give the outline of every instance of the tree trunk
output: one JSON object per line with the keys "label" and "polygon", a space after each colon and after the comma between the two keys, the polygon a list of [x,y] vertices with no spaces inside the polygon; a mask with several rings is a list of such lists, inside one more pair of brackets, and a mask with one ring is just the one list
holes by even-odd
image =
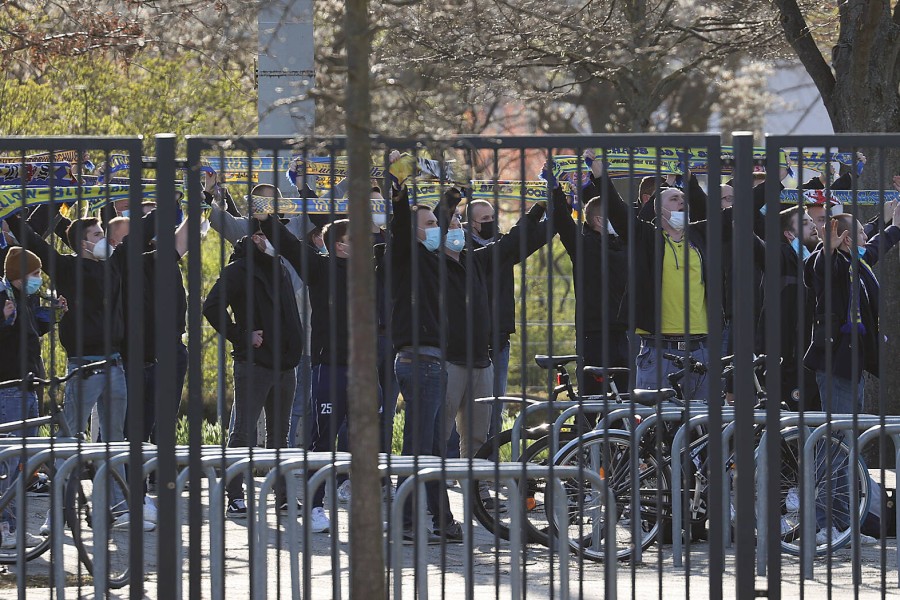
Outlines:
{"label": "tree trunk", "polygon": [[378,455],[380,447],[376,369],[377,358],[376,347],[374,268],[371,243],[371,183],[369,179],[371,157],[370,128],[371,109],[369,71],[370,37],[368,18],[368,0],[347,0],[345,20],[348,79],[345,101],[347,145],[349,165],[350,233],[351,252],[348,278],[350,349],[350,363],[348,401],[351,460],[350,476],[353,483],[350,517],[350,598],[384,598],[384,567],[380,477],[378,470]]}

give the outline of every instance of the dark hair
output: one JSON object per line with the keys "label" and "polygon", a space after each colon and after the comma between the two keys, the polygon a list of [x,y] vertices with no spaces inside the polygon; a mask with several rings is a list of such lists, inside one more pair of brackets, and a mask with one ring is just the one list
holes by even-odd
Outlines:
{"label": "dark hair", "polygon": [[80,252],[81,243],[85,238],[85,233],[87,229],[93,226],[99,226],[100,222],[96,217],[85,217],[72,221],[66,231],[66,235],[69,245],[76,253]]}
{"label": "dark hair", "polygon": [[797,218],[798,225],[802,225],[802,219],[805,212],[805,208],[798,206],[794,206],[779,212],[781,231],[784,232],[790,231],[799,237],[799,232],[794,232],[794,219]]}
{"label": "dark hair", "polygon": [[343,238],[347,234],[349,226],[349,219],[341,219],[328,224],[323,228],[322,233],[326,247],[331,254],[335,254],[335,244]]}
{"label": "dark hair", "polygon": [[655,192],[659,182],[658,178],[655,176],[645,176],[641,181],[639,187],[639,197],[646,195],[650,196]]}
{"label": "dark hair", "polygon": [[[847,231],[852,231],[853,224],[855,220],[854,216],[848,213],[844,213],[833,216],[832,219],[836,220],[838,224],[837,227],[837,234],[840,235]],[[860,225],[860,230],[863,230]]]}

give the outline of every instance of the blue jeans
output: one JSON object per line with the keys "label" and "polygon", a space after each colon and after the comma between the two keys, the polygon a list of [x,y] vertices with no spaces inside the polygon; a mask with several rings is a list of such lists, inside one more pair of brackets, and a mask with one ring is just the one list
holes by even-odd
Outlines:
{"label": "blue jeans", "polygon": [[310,441],[313,416],[311,408],[312,385],[311,358],[307,355],[303,355],[296,371],[296,378],[297,384],[291,412],[288,438],[290,447],[308,447]]}
{"label": "blue jeans", "polygon": [[[447,375],[442,362],[433,358],[402,352],[395,358],[395,372],[400,391],[405,400],[406,408],[402,454],[409,456],[441,456],[444,445],[442,439],[443,423],[443,409],[446,395]],[[429,481],[426,485],[426,502],[435,526],[440,528],[442,516],[444,526],[453,520],[446,488],[443,482]],[[404,507],[404,527],[411,527],[413,522],[413,504],[409,500]]]}
{"label": "blue jeans", "polygon": [[[835,453],[835,445],[822,441],[817,444],[816,453],[816,478],[818,490],[816,505],[817,528],[821,529],[827,526],[826,509],[829,494],[832,502],[832,525],[841,530],[851,527],[848,518],[850,514],[849,505],[850,495],[849,456]],[[816,371],[815,376],[819,388],[822,410],[834,414],[850,414],[863,411],[864,381],[861,375],[858,382],[854,384],[852,380],[830,375],[823,371]],[[831,447],[831,485],[826,482],[828,461],[824,451]],[[832,431],[832,438],[850,444],[845,431]]]}
{"label": "blue jeans", "polygon": [[[649,340],[642,338],[639,352],[636,358],[636,389],[657,389],[671,387],[666,376],[679,370],[672,361],[662,357],[665,352],[676,355],[691,355],[705,365],[709,364],[709,355],[708,348],[705,342],[700,342],[697,348],[687,352],[669,347],[664,343],[659,348],[655,347],[653,340]],[[694,373],[689,371],[680,382],[685,400],[696,400],[708,402],[708,392],[707,375]]]}
{"label": "blue jeans", "polygon": [[[86,429],[93,407],[97,404],[100,423],[100,433],[103,440],[107,442],[125,441],[124,431],[127,408],[127,386],[123,367],[117,363],[106,371],[89,376],[85,380],[78,377],[72,379],[66,384],[62,416],[73,435],[77,435]],[[93,361],[85,359],[68,359],[67,372],[71,373],[76,368]],[[118,486],[112,485],[111,506],[116,506],[124,499]],[[119,473],[125,478],[124,466]]]}
{"label": "blue jeans", "polygon": [[[17,388],[2,388],[0,392],[0,423],[5,423],[39,417],[37,395],[33,392],[23,392]],[[19,472],[19,458],[11,458],[0,463],[0,496],[4,495],[14,485]],[[10,531],[14,533],[16,521],[15,516],[16,509],[14,500],[5,507],[0,515],[0,522],[8,522],[10,526]],[[36,436],[37,427],[29,427],[24,432],[25,436],[31,437]],[[20,430],[3,434],[3,436],[18,436],[24,433]]]}

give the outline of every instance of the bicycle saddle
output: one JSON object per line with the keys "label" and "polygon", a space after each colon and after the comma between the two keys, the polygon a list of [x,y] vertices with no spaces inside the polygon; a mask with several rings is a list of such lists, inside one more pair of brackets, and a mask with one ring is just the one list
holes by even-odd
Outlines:
{"label": "bicycle saddle", "polygon": [[612,367],[584,366],[583,371],[586,375],[590,375],[602,381],[605,373],[611,376],[620,375],[630,375],[630,369],[626,367]]}
{"label": "bicycle saddle", "polygon": [[664,388],[659,390],[635,389],[632,393],[630,397],[634,402],[646,406],[655,406],[662,402],[675,398],[677,394],[675,390],[670,388]]}
{"label": "bicycle saddle", "polygon": [[576,361],[579,357],[576,355],[548,356],[549,355],[535,355],[535,361],[538,366],[545,369],[555,368]]}

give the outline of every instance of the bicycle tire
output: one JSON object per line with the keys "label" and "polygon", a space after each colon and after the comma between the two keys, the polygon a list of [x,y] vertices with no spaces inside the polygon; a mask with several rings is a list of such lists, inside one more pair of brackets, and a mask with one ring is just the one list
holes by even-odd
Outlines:
{"label": "bicycle tire", "polygon": [[[793,428],[782,435],[782,463],[779,475],[779,487],[781,522],[781,547],[787,554],[800,555],[801,529],[799,491],[801,487],[802,473],[800,466],[801,451],[799,430]],[[856,462],[855,468],[859,494],[859,505],[854,511],[857,515],[851,516],[846,510],[842,513],[833,506],[833,518],[840,519],[858,518],[861,524],[868,513],[871,500],[868,470],[861,457]],[[817,444],[816,461],[824,466],[826,443],[831,446],[832,464],[833,470],[848,466],[850,462],[850,450],[846,443],[835,437],[821,439]],[[830,543],[816,544],[816,555],[821,555],[841,549],[849,543],[851,530],[848,526]],[[823,467],[823,473],[815,476],[814,489],[821,488],[824,494],[828,485]],[[831,488],[830,495],[834,497],[844,493],[849,498],[849,473],[846,490]],[[825,503],[817,498],[815,504],[817,510],[825,511]]]}
{"label": "bicycle tire", "polygon": [[[505,503],[510,501],[509,494],[503,484],[489,480],[477,481],[473,480],[470,484],[473,514],[480,524],[492,534],[504,540],[509,540],[509,525]],[[488,459],[494,455],[496,445],[499,459],[508,459],[504,448],[511,447],[512,437],[512,430],[505,430],[485,442],[475,455],[475,459]],[[523,430],[523,439],[531,442],[519,460],[525,460],[531,448],[543,440],[548,440],[547,433],[550,426],[544,426]],[[520,500],[527,518],[527,512],[533,508],[527,490],[532,483],[530,479],[525,486],[519,485]],[[526,543],[538,544],[543,543],[541,537],[531,536],[532,528],[526,526],[524,530]],[[560,434],[560,440],[568,440],[573,435],[564,428]],[[545,448],[547,442],[543,441]]]}
{"label": "bicycle tire", "polygon": [[[50,507],[50,495],[33,496],[26,493],[25,508],[26,522],[24,526],[27,533],[35,533],[43,522]],[[29,561],[39,557],[49,550],[52,539],[48,536],[42,536],[41,542],[35,546],[25,549],[25,562]],[[20,553],[18,548],[4,549],[0,547],[0,564],[15,564]],[[7,492],[13,494],[10,502],[18,501],[17,494],[19,481],[14,480]],[[5,470],[5,465],[0,465],[0,471]],[[0,472],[3,477],[10,474]]]}
{"label": "bicycle tire", "polygon": [[[92,476],[94,470],[86,465],[81,472],[76,472],[69,476],[66,488],[66,497],[64,507],[64,519],[70,530],[81,561],[88,573],[94,575],[92,525],[95,511],[92,497],[93,477],[82,477],[82,472],[86,470]],[[108,572],[108,587],[112,589],[120,589],[129,583],[129,527],[118,529],[112,527],[112,515],[110,509],[104,506],[100,513],[109,520],[108,539],[103,542],[107,547],[109,567]],[[112,486],[117,487],[124,498],[124,506],[120,509],[130,511],[130,503],[127,484],[121,473],[115,470],[110,470]]]}
{"label": "bicycle tire", "polygon": [[[625,430],[608,430],[593,432],[569,443],[558,453],[555,463],[559,466],[580,466],[599,473],[602,468],[604,480],[610,485],[616,501],[616,559],[629,560],[636,545],[633,537],[631,456],[632,450],[631,435]],[[566,525],[570,547],[583,557],[596,562],[604,562],[606,558],[603,538],[608,510],[600,494],[583,493],[592,487],[587,480],[569,479],[563,482],[567,491],[568,521]],[[640,547],[644,551],[656,540],[661,528],[668,519],[665,508],[657,505],[657,495],[666,503],[670,502],[670,475],[665,465],[658,465],[653,452],[645,452],[640,445],[638,449],[639,489],[637,493],[638,503]],[[551,535],[559,536],[560,527],[555,510],[548,519]],[[603,446],[608,442],[609,465],[603,465]],[[585,524],[591,531],[585,534]],[[593,514],[586,518],[587,511]]]}

